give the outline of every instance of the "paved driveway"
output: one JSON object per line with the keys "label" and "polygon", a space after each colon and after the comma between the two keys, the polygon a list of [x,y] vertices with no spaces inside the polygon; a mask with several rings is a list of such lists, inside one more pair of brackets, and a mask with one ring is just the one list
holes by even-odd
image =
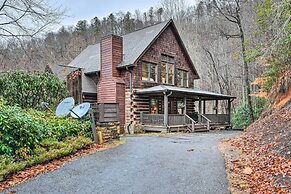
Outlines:
{"label": "paved driveway", "polygon": [[237,134],[237,132],[219,132],[217,133],[198,133],[186,135],[169,135],[157,137],[127,137],[127,143],[119,147],[101,152],[96,153],[92,155],[76,159],[57,170],[49,173],[40,175],[20,185],[9,189],[10,190],[15,189],[19,193],[112,193],[125,194],[166,193],[172,193],[219,194],[228,193],[226,175],[223,158],[217,149],[217,145],[220,139]]}

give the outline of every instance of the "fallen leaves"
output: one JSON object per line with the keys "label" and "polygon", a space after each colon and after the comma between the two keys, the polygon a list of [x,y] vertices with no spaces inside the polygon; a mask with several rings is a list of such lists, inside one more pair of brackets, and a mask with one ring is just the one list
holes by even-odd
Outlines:
{"label": "fallen leaves", "polygon": [[248,175],[252,174],[253,170],[249,167],[246,167],[243,171],[243,173]]}
{"label": "fallen leaves", "polygon": [[228,177],[230,185],[230,189],[232,193],[291,193],[291,162],[290,158],[291,140],[291,107],[289,106],[262,119],[251,126],[244,132],[233,138],[224,140],[219,146],[220,149],[226,160],[226,168],[228,173]]}

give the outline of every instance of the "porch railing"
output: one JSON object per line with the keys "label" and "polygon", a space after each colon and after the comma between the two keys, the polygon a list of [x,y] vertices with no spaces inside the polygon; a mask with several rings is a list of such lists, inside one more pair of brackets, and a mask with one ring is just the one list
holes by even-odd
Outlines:
{"label": "porch railing", "polygon": [[191,129],[191,131],[194,132],[195,128],[195,123],[196,123],[191,117],[186,114],[184,115],[185,123],[189,129],[190,127]]}
{"label": "porch railing", "polygon": [[144,125],[150,125],[163,126],[164,124],[164,114],[150,114],[142,113],[141,111],[140,119],[140,123]]}
{"label": "porch railing", "polygon": [[183,125],[185,122],[185,116],[182,114],[169,114],[168,117],[168,125],[170,126],[179,125]]}
{"label": "porch railing", "polygon": [[[206,130],[210,130],[210,124],[213,123],[222,123],[222,124],[230,122],[229,117],[230,119],[229,115],[225,114],[206,114],[204,115],[199,115],[198,119],[198,123],[204,125],[208,129]],[[190,127],[192,131],[194,131],[196,122],[189,116],[186,114],[169,114],[168,117],[168,126],[186,125],[189,129]],[[164,124],[164,114],[151,114],[143,113],[141,112],[140,118],[140,122],[142,125],[146,125],[163,126]]]}
{"label": "porch railing", "polygon": [[204,114],[204,116],[208,118],[210,120],[211,120],[212,123],[230,123],[230,116],[227,114]]}
{"label": "porch railing", "polygon": [[200,115],[200,122],[204,124],[205,122],[207,126],[207,130],[210,130],[210,124],[211,120],[204,115]]}

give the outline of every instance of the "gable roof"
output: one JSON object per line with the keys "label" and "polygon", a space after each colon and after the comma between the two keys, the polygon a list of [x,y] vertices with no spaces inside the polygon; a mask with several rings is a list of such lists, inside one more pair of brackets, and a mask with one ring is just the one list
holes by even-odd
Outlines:
{"label": "gable roof", "polygon": [[98,42],[98,44],[86,46],[88,47],[82,51],[75,59],[68,64],[68,66],[75,67],[83,69],[85,73],[100,71],[100,45]]}
{"label": "gable roof", "polygon": [[[196,74],[198,74],[190,57],[175,26],[172,19],[164,22],[135,31],[122,36],[123,38],[123,63],[118,65],[119,68],[129,65],[133,64],[140,59],[144,53],[148,50],[155,41],[164,31],[169,25],[172,25],[175,34],[177,39],[183,50],[186,54],[186,58],[187,58]],[[67,65],[73,67],[82,68],[85,74],[87,73],[96,72],[100,71],[100,43],[94,45],[90,45],[85,49],[71,62]]]}
{"label": "gable roof", "polygon": [[[170,21],[164,22],[159,24],[144,28],[122,36],[123,38],[123,52],[124,54],[123,63],[119,65],[121,66],[133,64],[136,60],[153,40],[163,29],[169,22]],[[100,71],[100,43],[94,45],[90,45],[85,49],[71,62],[67,65],[70,66],[84,69],[84,73],[87,73]]]}
{"label": "gable roof", "polygon": [[66,76],[72,72],[78,69],[79,68],[66,66],[60,64],[56,64],[54,65],[47,65],[46,70],[47,71],[48,71],[52,73],[57,76],[60,81],[62,82],[66,81]]}

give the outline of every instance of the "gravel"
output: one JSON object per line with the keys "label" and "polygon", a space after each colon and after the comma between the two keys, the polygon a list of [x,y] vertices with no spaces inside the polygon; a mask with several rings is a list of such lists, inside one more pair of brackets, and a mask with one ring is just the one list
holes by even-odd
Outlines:
{"label": "gravel", "polygon": [[5,190],[4,193],[15,190],[19,193],[55,193],[112,193],[125,194],[154,193],[193,193],[202,194],[207,193],[212,194],[219,193],[217,194],[229,193],[228,188],[224,163],[223,159],[217,148],[217,144],[222,138],[229,137],[239,133],[232,131],[188,134],[167,135],[157,136],[127,137],[127,143],[116,148],[96,153],[92,155],[79,158],[68,163],[58,170],[37,176],[20,185]]}

